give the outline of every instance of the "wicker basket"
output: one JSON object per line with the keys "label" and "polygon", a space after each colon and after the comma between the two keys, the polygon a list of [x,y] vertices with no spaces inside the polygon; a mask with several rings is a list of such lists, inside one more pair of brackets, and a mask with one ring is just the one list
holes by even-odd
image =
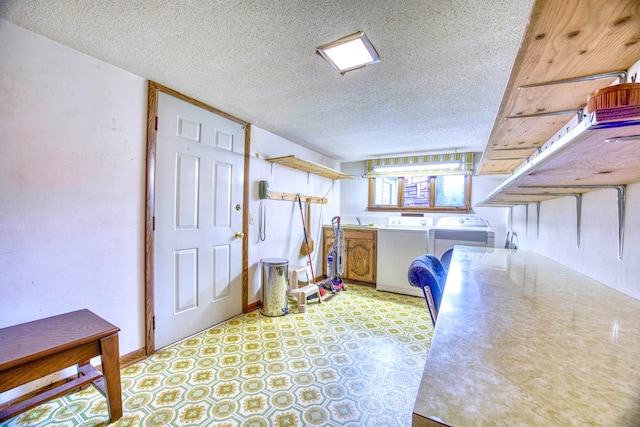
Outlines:
{"label": "wicker basket", "polygon": [[611,86],[595,91],[588,96],[587,103],[587,113],[590,114],[596,110],[608,109],[626,106],[635,106],[640,105],[640,83],[625,83]]}

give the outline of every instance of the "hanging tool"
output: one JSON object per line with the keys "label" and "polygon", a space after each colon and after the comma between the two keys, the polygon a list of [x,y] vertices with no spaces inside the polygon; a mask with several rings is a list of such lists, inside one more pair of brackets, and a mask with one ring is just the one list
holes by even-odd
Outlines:
{"label": "hanging tool", "polygon": [[268,181],[259,181],[259,197],[260,199],[258,215],[258,229],[259,241],[263,241],[266,240],[266,199],[268,199],[269,190],[268,189]]}
{"label": "hanging tool", "polygon": [[[300,210],[301,218],[302,222],[305,241],[307,248],[307,254],[311,273],[312,279],[311,283],[315,283],[315,278],[311,256],[311,251],[309,250],[309,246],[306,226],[303,212],[302,207],[300,194],[298,192],[297,198]],[[319,286],[318,289],[320,297],[324,295],[324,289]]]}
{"label": "hanging tool", "polygon": [[258,231],[259,241],[266,241],[266,204],[264,200],[261,200],[259,204],[258,223]]}
{"label": "hanging tool", "polygon": [[308,250],[311,254],[314,250],[314,247],[315,243],[314,243],[312,234],[311,229],[311,203],[307,201],[306,231],[307,229],[308,242],[308,246],[304,241],[301,245],[300,251],[301,255],[307,255]]}

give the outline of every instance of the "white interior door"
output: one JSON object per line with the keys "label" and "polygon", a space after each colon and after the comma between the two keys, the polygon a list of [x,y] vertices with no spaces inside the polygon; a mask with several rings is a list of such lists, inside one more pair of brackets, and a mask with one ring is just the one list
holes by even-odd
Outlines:
{"label": "white interior door", "polygon": [[235,234],[242,231],[243,173],[244,129],[242,125],[166,94],[158,93],[158,125],[156,147],[155,195],[154,280],[155,349],[160,348],[242,313],[242,237]]}

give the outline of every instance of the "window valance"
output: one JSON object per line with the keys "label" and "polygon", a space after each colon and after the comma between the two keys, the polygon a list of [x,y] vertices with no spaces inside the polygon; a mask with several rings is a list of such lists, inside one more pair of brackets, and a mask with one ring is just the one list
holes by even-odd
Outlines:
{"label": "window valance", "polygon": [[[473,152],[467,152],[465,153],[457,153],[400,157],[377,159],[367,161],[366,177],[396,176],[416,176],[439,175],[468,175],[472,174],[473,166]],[[382,167],[393,167],[393,170],[382,170]]]}

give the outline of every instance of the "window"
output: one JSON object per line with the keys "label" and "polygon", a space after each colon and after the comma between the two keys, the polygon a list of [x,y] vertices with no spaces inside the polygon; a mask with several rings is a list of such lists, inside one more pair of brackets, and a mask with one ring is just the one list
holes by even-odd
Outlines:
{"label": "window", "polygon": [[373,211],[406,211],[410,212],[441,211],[470,211],[471,177],[473,170],[473,152],[432,155],[426,155],[386,158],[367,160],[367,170],[365,176],[369,177],[369,193],[368,210]]}
{"label": "window", "polygon": [[416,211],[470,211],[470,188],[471,184],[470,175],[436,175],[432,176],[419,176],[393,177],[383,176],[369,178],[369,210],[389,211],[393,210]]}
{"label": "window", "polygon": [[435,207],[455,207],[464,206],[468,204],[465,198],[465,179],[464,175],[450,175],[446,176],[435,176]]}
{"label": "window", "polygon": [[397,178],[385,177],[375,178],[375,199],[377,204],[385,206],[393,206],[397,205],[398,190],[397,189]]}
{"label": "window", "polygon": [[404,189],[404,206],[417,206],[430,207],[430,176],[419,176],[417,177],[403,177]]}

